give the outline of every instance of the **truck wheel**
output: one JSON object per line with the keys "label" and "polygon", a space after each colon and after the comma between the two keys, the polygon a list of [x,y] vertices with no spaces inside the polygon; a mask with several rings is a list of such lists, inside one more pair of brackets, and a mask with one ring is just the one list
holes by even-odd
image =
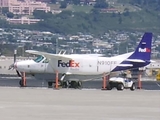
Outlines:
{"label": "truck wheel", "polygon": [[130,90],[134,91],[136,88],[135,83],[133,83],[130,89]]}
{"label": "truck wheel", "polygon": [[117,90],[124,90],[124,85],[121,83],[117,85]]}
{"label": "truck wheel", "polygon": [[112,88],[111,84],[108,84],[107,86],[107,90],[112,90]]}

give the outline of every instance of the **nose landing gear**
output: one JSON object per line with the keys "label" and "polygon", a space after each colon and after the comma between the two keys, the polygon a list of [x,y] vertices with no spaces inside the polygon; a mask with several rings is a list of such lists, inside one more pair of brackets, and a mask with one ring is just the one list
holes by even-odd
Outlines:
{"label": "nose landing gear", "polygon": [[26,85],[23,80],[20,80],[19,83],[20,87],[26,87]]}
{"label": "nose landing gear", "polygon": [[21,78],[20,82],[19,80],[19,85],[22,87],[26,87],[26,79],[25,72],[23,72]]}

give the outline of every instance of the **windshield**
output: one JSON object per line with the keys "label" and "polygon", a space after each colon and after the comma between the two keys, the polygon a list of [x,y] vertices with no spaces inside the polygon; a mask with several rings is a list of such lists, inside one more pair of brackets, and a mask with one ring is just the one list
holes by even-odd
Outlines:
{"label": "windshield", "polygon": [[49,60],[47,58],[41,63],[49,63]]}
{"label": "windshield", "polygon": [[39,55],[36,59],[33,60],[38,63],[44,59],[44,57]]}

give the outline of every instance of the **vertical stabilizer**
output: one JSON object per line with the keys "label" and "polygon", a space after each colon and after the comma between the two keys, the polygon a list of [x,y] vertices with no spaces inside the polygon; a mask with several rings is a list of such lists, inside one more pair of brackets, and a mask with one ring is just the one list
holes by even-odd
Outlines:
{"label": "vertical stabilizer", "polygon": [[137,47],[135,51],[128,59],[138,59],[146,61],[150,61],[151,55],[151,51],[152,37],[152,33],[145,33],[142,38],[142,39]]}

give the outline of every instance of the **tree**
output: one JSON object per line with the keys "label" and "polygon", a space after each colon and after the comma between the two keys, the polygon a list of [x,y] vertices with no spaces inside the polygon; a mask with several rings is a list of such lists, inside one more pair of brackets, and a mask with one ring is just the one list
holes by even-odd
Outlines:
{"label": "tree", "polygon": [[63,19],[66,19],[72,16],[72,11],[66,10],[64,11],[63,11],[59,14],[57,16]]}
{"label": "tree", "polygon": [[78,5],[80,4],[80,0],[73,0],[73,4]]}
{"label": "tree", "polygon": [[122,24],[122,17],[120,16],[118,20],[119,24]]}
{"label": "tree", "polygon": [[93,8],[91,11],[92,13],[97,15],[98,14],[100,13],[98,9]]}
{"label": "tree", "polygon": [[67,6],[67,2],[66,1],[62,1],[61,4],[60,8],[66,8]]}
{"label": "tree", "polygon": [[7,7],[3,7],[2,10],[2,14],[5,15],[9,12],[9,8]]}
{"label": "tree", "polygon": [[18,42],[14,39],[13,35],[9,34],[7,37],[9,42],[14,42],[12,43]]}
{"label": "tree", "polygon": [[116,16],[115,12],[112,12],[111,17],[116,17]]}
{"label": "tree", "polygon": [[13,18],[14,16],[15,15],[11,12],[8,12],[7,15],[8,18]]}
{"label": "tree", "polygon": [[54,5],[57,1],[58,0],[51,0],[51,1]]}
{"label": "tree", "polygon": [[125,16],[129,16],[130,14],[129,10],[130,9],[126,8],[125,7],[123,15]]}
{"label": "tree", "polygon": [[109,5],[108,4],[105,0],[96,0],[96,5],[95,3],[94,8],[102,8],[100,9],[104,8],[108,8]]}
{"label": "tree", "polygon": [[33,15],[35,18],[41,19],[45,19],[49,18],[53,16],[51,12],[46,13],[45,11],[41,10],[34,10]]}

